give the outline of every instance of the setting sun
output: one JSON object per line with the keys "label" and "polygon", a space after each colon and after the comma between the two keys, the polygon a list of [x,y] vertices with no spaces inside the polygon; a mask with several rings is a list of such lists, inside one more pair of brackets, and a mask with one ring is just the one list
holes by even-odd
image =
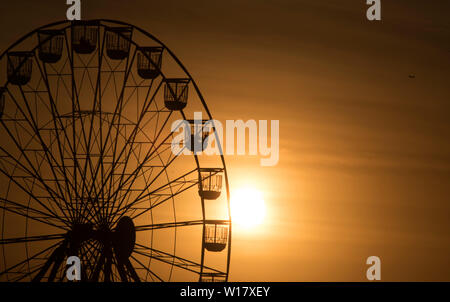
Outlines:
{"label": "setting sun", "polygon": [[231,196],[231,213],[233,222],[238,226],[246,228],[251,228],[262,224],[266,213],[265,203],[263,198],[263,194],[259,190],[251,188],[243,188],[234,191]]}

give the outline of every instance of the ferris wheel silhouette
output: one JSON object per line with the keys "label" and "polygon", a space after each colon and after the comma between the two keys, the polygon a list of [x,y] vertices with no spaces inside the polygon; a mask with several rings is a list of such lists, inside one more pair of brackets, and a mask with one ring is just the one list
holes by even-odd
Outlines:
{"label": "ferris wheel silhouette", "polygon": [[191,156],[173,154],[171,147],[171,123],[181,119],[194,124],[194,111],[213,119],[197,84],[173,52],[151,34],[131,24],[112,20],[92,20],[88,21],[65,21],[49,24],[31,32],[6,49],[0,58],[0,281],[66,281],[66,258],[77,255],[81,262],[81,281],[228,281],[231,247],[231,223],[229,207],[229,185],[223,155],[203,156],[193,147],[196,140],[205,143],[214,130],[194,132],[185,147],[193,151]]}

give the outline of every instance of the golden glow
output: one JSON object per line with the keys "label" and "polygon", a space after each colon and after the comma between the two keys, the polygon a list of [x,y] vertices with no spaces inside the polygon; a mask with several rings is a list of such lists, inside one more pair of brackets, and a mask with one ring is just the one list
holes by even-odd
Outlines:
{"label": "golden glow", "polygon": [[266,212],[266,208],[262,192],[256,189],[252,188],[244,188],[233,191],[231,195],[231,213],[233,224],[241,227],[248,228],[252,228],[259,225],[263,223]]}

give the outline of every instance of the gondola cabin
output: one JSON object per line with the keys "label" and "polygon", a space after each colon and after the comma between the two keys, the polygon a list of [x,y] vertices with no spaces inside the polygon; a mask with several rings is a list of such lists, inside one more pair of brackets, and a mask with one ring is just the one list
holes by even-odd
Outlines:
{"label": "gondola cabin", "polygon": [[200,174],[201,180],[199,183],[199,194],[203,199],[210,200],[215,200],[220,196],[222,188],[223,178],[223,169],[219,168],[200,168]]}
{"label": "gondola cabin", "polygon": [[94,21],[74,21],[72,27],[71,35],[72,39],[72,47],[73,51],[79,54],[90,54],[94,52],[97,47],[98,36],[99,30],[99,26],[98,22]]}
{"label": "gondola cabin", "polygon": [[7,76],[8,80],[11,84],[20,86],[25,85],[30,81],[32,74],[32,60],[34,55],[33,52],[25,52],[12,52],[8,53]]}
{"label": "gondola cabin", "polygon": [[188,120],[190,127],[190,134],[186,142],[186,146],[190,151],[195,153],[204,151],[207,146],[209,137],[212,133],[213,129],[211,124],[206,120],[198,121],[200,120]]}
{"label": "gondola cabin", "polygon": [[215,273],[203,273],[200,278],[200,282],[225,282],[226,280],[225,276],[223,274]]}
{"label": "gondola cabin", "polygon": [[39,46],[39,58],[42,62],[47,63],[56,63],[61,59],[62,55],[64,40],[64,32],[61,30],[42,30],[38,32]]}
{"label": "gondola cabin", "polygon": [[226,247],[228,240],[228,231],[229,229],[227,225],[216,223],[210,224],[205,225],[205,229],[204,244],[205,249],[212,252],[218,252],[223,251]]}
{"label": "gondola cabin", "polygon": [[108,57],[113,60],[122,60],[128,57],[130,49],[130,44],[132,33],[131,27],[114,27],[106,29],[106,52]]}
{"label": "gondola cabin", "polygon": [[137,64],[137,71],[140,77],[144,79],[153,79],[157,77],[160,73],[161,68],[162,64],[162,55],[163,47],[144,47],[139,49],[138,53]]}
{"label": "gondola cabin", "polygon": [[165,82],[164,95],[164,99],[165,107],[169,110],[173,111],[177,110],[181,110],[185,108],[187,104],[188,97],[189,79],[175,79],[166,79]]}

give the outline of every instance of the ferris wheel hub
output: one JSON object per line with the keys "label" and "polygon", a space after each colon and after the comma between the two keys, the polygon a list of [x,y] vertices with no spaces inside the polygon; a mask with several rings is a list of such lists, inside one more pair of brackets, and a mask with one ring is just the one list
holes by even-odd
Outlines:
{"label": "ferris wheel hub", "polygon": [[132,253],[135,245],[136,237],[136,232],[134,224],[130,217],[124,216],[119,221],[115,230],[113,234],[113,245],[116,253],[119,258],[125,259],[129,257]]}
{"label": "ferris wheel hub", "polygon": [[69,232],[67,236],[69,240],[71,248],[71,251],[76,253],[78,248],[84,241],[95,240],[106,246],[112,246],[118,258],[123,259],[127,259],[131,255],[135,245],[136,237],[136,231],[132,218],[125,216],[119,220],[115,229],[105,226],[101,226],[96,228],[91,224],[87,223],[81,224],[75,224]]}

